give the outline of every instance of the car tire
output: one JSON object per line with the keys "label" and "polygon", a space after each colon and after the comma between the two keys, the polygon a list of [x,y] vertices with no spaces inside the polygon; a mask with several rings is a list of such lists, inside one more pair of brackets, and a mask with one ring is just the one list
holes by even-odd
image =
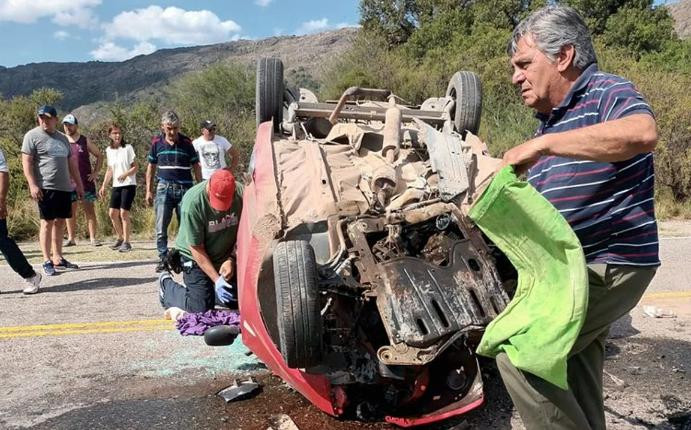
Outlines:
{"label": "car tire", "polygon": [[222,346],[231,345],[240,333],[239,327],[234,325],[218,325],[220,326],[209,327],[204,334],[204,340],[207,345],[212,346]]}
{"label": "car tire", "polygon": [[273,119],[273,127],[277,132],[282,121],[283,111],[284,84],[283,79],[283,64],[281,60],[277,58],[263,58],[258,60],[257,65],[256,84],[255,105],[257,125]]}
{"label": "car tire", "polygon": [[452,77],[447,88],[446,96],[455,99],[455,108],[453,112],[453,121],[455,130],[465,136],[466,130],[476,135],[479,129],[482,110],[482,88],[480,79],[475,73],[466,71],[461,71],[455,73]]}
{"label": "car tire", "polygon": [[320,362],[322,355],[322,345],[323,339],[317,278],[317,267],[314,251],[308,242],[299,240],[280,242],[273,251],[273,267],[274,271],[279,339],[279,348],[288,368],[303,368],[313,366]]}

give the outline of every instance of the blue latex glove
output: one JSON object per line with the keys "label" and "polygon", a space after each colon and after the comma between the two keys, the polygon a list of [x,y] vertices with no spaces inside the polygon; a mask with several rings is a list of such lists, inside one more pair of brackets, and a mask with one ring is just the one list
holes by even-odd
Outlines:
{"label": "blue latex glove", "polygon": [[236,301],[236,299],[232,292],[230,291],[232,287],[224,278],[223,276],[219,276],[215,283],[215,290],[216,296],[220,302],[225,303]]}

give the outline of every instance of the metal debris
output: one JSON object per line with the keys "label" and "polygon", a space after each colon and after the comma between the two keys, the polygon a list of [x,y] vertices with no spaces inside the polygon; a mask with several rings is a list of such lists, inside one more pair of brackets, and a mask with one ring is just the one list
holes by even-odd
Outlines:
{"label": "metal debris", "polygon": [[650,305],[644,305],[643,308],[643,313],[647,316],[653,318],[676,318],[676,314],[674,312]]}
{"label": "metal debris", "polygon": [[217,395],[223,398],[228,403],[237,400],[243,400],[254,396],[259,393],[261,387],[252,376],[248,380],[242,381],[235,380],[232,385],[218,392]]}
{"label": "metal debris", "polygon": [[603,371],[605,375],[606,375],[613,381],[616,386],[620,388],[624,388],[628,386],[628,384],[623,380],[617,377],[606,371]]}

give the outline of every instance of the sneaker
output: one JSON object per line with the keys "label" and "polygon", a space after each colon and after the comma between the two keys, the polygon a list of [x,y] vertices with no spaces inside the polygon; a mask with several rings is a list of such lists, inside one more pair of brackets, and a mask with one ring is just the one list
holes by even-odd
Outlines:
{"label": "sneaker", "polygon": [[123,242],[118,251],[122,253],[131,251],[132,247],[130,243],[128,242]]}
{"label": "sneaker", "polygon": [[56,275],[56,271],[54,265],[51,261],[45,261],[42,266],[45,274],[48,276],[54,276]]}
{"label": "sneaker", "polygon": [[91,239],[91,246],[97,247],[102,246],[102,242],[101,241],[97,239],[93,239],[92,241]]}
{"label": "sneaker", "polygon": [[162,260],[160,260],[157,265],[155,271],[156,269],[156,273],[165,272],[169,272],[168,268],[164,261]]}
{"label": "sneaker", "polygon": [[76,246],[76,242],[73,240],[69,240],[65,242],[64,241],[63,247],[71,247]]}
{"label": "sneaker", "polygon": [[168,279],[172,279],[172,277],[170,273],[166,271],[163,271],[159,276],[158,280],[159,290],[159,298],[161,305],[165,307],[164,302],[164,282]]}
{"label": "sneaker", "polygon": [[25,281],[27,285],[23,290],[23,294],[34,294],[38,292],[42,278],[42,276],[40,273],[36,273],[30,278],[26,278]]}
{"label": "sneaker", "polygon": [[70,262],[64,258],[61,258],[60,262],[54,266],[57,268],[72,269],[77,269],[80,267],[79,266]]}
{"label": "sneaker", "polygon": [[121,246],[123,244],[123,240],[122,239],[118,239],[114,244],[110,246],[110,249],[114,250],[118,250]]}

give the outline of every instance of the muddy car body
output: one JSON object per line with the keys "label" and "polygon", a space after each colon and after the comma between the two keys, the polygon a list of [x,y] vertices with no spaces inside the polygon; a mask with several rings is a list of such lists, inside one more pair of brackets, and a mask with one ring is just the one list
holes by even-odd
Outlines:
{"label": "muddy car body", "polygon": [[469,411],[483,403],[482,377],[473,351],[487,324],[506,307],[509,297],[504,287],[508,277],[498,271],[493,249],[465,214],[475,195],[490,178],[499,161],[488,156],[485,146],[473,135],[479,122],[480,88],[476,75],[462,71],[453,76],[446,97],[428,99],[420,106],[401,105],[389,91],[351,88],[337,102],[319,103],[310,91],[283,89],[282,64],[277,59],[264,59],[258,63],[257,86],[258,131],[252,157],[251,180],[246,187],[238,241],[239,298],[244,343],[273,371],[327,414],[388,421],[401,426],[427,424]]}

